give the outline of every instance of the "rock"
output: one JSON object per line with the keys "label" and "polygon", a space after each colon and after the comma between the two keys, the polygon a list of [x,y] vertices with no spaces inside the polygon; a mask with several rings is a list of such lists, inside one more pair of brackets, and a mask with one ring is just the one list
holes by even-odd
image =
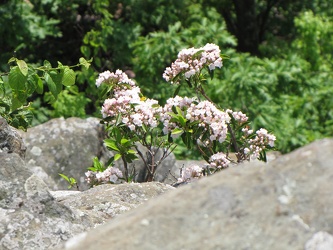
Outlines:
{"label": "rock", "polygon": [[16,153],[22,157],[23,159],[25,155],[26,148],[21,137],[15,128],[11,127],[4,118],[0,116],[0,151],[5,151],[9,153]]}
{"label": "rock", "polygon": [[[83,192],[72,191],[64,193],[62,191],[56,191],[52,193],[60,203],[68,207],[78,215],[88,218],[93,226],[94,227],[99,224],[103,224],[108,220],[118,215],[133,209],[144,203],[150,199],[170,190],[176,189],[172,187],[158,182],[150,182],[148,183],[130,183],[115,185],[107,184],[98,186]],[[61,196],[57,193],[62,192]]]}
{"label": "rock", "polygon": [[333,189],[332,181],[333,175],[333,139],[325,139],[311,144],[286,155],[282,156],[267,164],[255,162],[240,165],[225,170],[209,177],[181,187],[176,190],[149,201],[145,205],[123,214],[101,226],[71,239],[60,249],[97,249],[102,250],[111,249],[189,249],[193,250],[200,249],[254,249],[258,250],[265,249],[275,250],[286,249],[326,249],[331,246],[333,231],[333,201],[332,197]]}
{"label": "rock", "polygon": [[90,222],[88,221],[84,222],[84,218],[76,217],[69,208],[55,201],[44,182],[27,169],[22,159],[16,154],[9,154],[2,152],[0,155],[1,168],[0,169],[0,249],[48,249],[57,246],[60,242],[70,238],[87,229],[84,225]]}
{"label": "rock", "polygon": [[49,191],[45,183],[28,169],[22,159],[16,154],[8,154],[1,151],[0,156],[1,167],[0,170],[0,249],[7,250],[29,250],[50,249],[55,247],[74,236],[105,222],[107,220],[136,207],[150,199],[174,188],[165,184],[157,183],[128,184],[112,185],[104,185],[93,188],[84,192],[74,191]]}
{"label": "rock", "polygon": [[[57,119],[53,119],[43,124],[28,129],[27,133],[21,133],[27,148],[26,157],[26,161],[33,171],[37,171],[38,176],[42,178],[51,190],[67,189],[68,183],[59,176],[59,172],[70,177],[74,177],[78,182],[82,191],[88,188],[84,179],[85,173],[88,167],[92,165],[92,161],[95,156],[100,157],[103,153],[103,128],[99,123],[99,119],[95,118],[82,119],[78,118],[72,118],[66,119],[61,118]],[[47,175],[43,174],[40,170],[42,168]]]}
{"label": "rock", "polygon": [[[85,180],[85,173],[92,164],[95,156],[101,159],[102,162],[107,162],[113,154],[103,146],[104,131],[99,119],[95,118],[82,119],[78,118],[67,118],[69,119],[58,118],[29,129],[26,133],[21,133],[27,148],[26,161],[30,169],[46,183],[51,190],[62,190],[67,189],[68,183],[59,176],[59,173],[75,178],[78,182],[81,191],[89,189]],[[158,168],[156,174],[156,181],[164,182],[167,178],[169,171],[175,164],[175,156],[171,153],[161,164]],[[146,175],[146,170],[142,160],[136,160],[134,163],[129,165],[129,170],[131,174],[133,167],[137,175],[134,181],[143,182]],[[119,159],[115,166],[122,169],[122,163]],[[162,149],[156,155],[157,160],[161,156]],[[144,156],[147,152],[141,148]]]}

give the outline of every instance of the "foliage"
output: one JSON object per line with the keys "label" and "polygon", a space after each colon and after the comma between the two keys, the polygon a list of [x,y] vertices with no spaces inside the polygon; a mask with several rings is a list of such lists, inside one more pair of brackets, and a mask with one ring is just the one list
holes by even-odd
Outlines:
{"label": "foliage", "polygon": [[74,187],[76,187],[78,191],[79,189],[77,182],[75,178],[66,176],[67,175],[61,174],[59,172],[59,176],[64,179],[64,180],[68,182],[69,186],[68,185],[68,189],[70,189]]}
{"label": "foliage", "polygon": [[[99,71],[121,69],[140,83],[143,94],[151,98],[155,98],[164,103],[175,87],[166,88],[160,77],[164,69],[180,49],[187,47],[198,47],[210,41],[226,49],[222,52],[230,56],[231,60],[224,62],[228,66],[215,73],[214,79],[207,81],[215,87],[206,90],[211,97],[220,107],[238,109],[246,111],[256,128],[265,127],[275,132],[279,138],[286,138],[278,141],[277,145],[282,152],[288,152],[313,140],[332,135],[331,122],[332,118],[331,101],[327,93],[331,93],[332,71],[332,5],[331,1],[309,0],[286,1],[206,0],[186,0],[182,1],[150,0],[145,1],[123,0],[117,2],[104,0],[89,1],[83,0],[33,0],[29,1],[9,0],[0,3],[0,35],[4,38],[0,42],[0,71],[9,72],[7,61],[12,56],[39,67],[47,57],[52,65],[57,65],[57,61],[61,61],[64,65],[74,65],[78,57],[95,58],[92,67],[77,72],[77,85],[63,91],[55,102],[51,93],[45,95],[35,92],[27,99],[32,102],[28,108],[18,108],[8,119],[17,125],[21,123],[26,125],[32,120],[31,111],[36,118],[33,123],[43,122],[53,117],[73,115],[83,117],[90,115],[101,117],[99,110],[101,105],[99,93],[94,86]],[[241,48],[245,44],[258,46],[258,58],[246,53],[240,53]],[[189,156],[190,151],[178,146],[176,154]],[[9,100],[2,96],[2,113],[7,109]],[[255,24],[252,32],[241,32],[242,30],[249,31],[251,27],[245,23]],[[188,90],[184,88],[179,91],[180,95],[188,94]],[[10,94],[11,90],[7,85],[2,93]],[[7,80],[6,76],[2,76],[2,90]],[[74,104],[77,112],[67,108]],[[242,8],[237,10],[236,5],[241,3]],[[49,88],[44,81],[44,89]]]}
{"label": "foliage", "polygon": [[17,128],[26,130],[32,119],[32,115],[30,103],[27,103],[30,96],[36,92],[41,95],[44,91],[44,81],[54,99],[57,99],[58,95],[62,92],[63,87],[68,88],[75,84],[76,75],[72,68],[82,66],[88,68],[91,63],[80,57],[80,61],[77,65],[71,66],[62,65],[59,61],[57,67],[53,67],[49,61],[45,60],[43,65],[38,67],[28,64],[24,61],[16,58],[12,58],[9,60],[10,70],[8,73],[2,73],[0,80],[0,88],[2,93],[2,97],[0,101],[0,115],[6,119],[9,124]]}

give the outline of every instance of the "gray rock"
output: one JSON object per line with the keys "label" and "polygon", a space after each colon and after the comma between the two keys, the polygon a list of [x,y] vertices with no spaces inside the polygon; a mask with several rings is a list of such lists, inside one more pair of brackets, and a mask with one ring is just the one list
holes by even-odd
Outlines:
{"label": "gray rock", "polygon": [[0,151],[2,152],[4,151],[10,153],[16,153],[22,157],[23,158],[24,158],[26,149],[21,137],[15,128],[9,126],[7,122],[4,118],[0,116]]}
{"label": "gray rock", "polygon": [[71,210],[76,214],[82,217],[86,217],[91,222],[91,226],[95,227],[96,225],[105,223],[108,220],[113,218],[118,215],[133,209],[153,198],[169,190],[176,189],[172,187],[158,182],[150,182],[148,183],[130,183],[115,185],[107,184],[98,186],[83,192],[72,191],[63,193],[63,191],[56,191],[51,194],[61,203],[72,209]]}
{"label": "gray rock", "polygon": [[[66,119],[61,118],[51,120],[45,123],[29,129],[26,133],[21,133],[27,148],[26,157],[26,161],[33,171],[39,171],[35,173],[44,180],[51,190],[67,189],[68,183],[59,176],[60,173],[76,178],[82,191],[88,188],[84,179],[84,175],[88,167],[92,165],[92,161],[95,156],[100,157],[103,153],[103,140],[103,128],[99,123],[99,119],[93,118],[84,119],[76,118],[72,118]],[[44,175],[40,170],[41,167],[47,175]]]}
{"label": "gray rock", "polygon": [[[61,173],[74,178],[78,181],[79,187],[81,191],[89,189],[85,180],[85,173],[92,164],[95,156],[99,157],[102,162],[107,162],[113,154],[103,146],[104,130],[99,119],[95,118],[82,119],[78,118],[71,118],[67,119],[60,118],[53,119],[48,122],[29,129],[26,133],[21,133],[27,148],[26,161],[30,169],[46,183],[51,190],[66,190],[69,184],[58,175]],[[168,158],[164,160],[158,168],[155,177],[155,181],[164,182],[167,178],[169,171],[175,164],[175,156],[171,153]],[[147,173],[142,160],[136,160],[134,163],[129,165],[129,172],[131,173],[134,167],[136,175],[135,182],[143,182]],[[121,160],[116,162],[115,166],[123,169]],[[162,153],[162,149],[155,155],[156,159],[160,159]],[[146,156],[146,152],[141,146],[142,153]]]}
{"label": "gray rock", "polygon": [[25,250],[50,249],[60,245],[63,242],[114,217],[119,214],[134,208],[154,197],[174,188],[170,186],[156,182],[152,183],[134,184],[104,185],[93,188],[84,192],[72,191],[50,191],[44,182],[27,168],[21,158],[16,154],[9,154],[2,152],[0,157],[0,249],[7,250]]}
{"label": "gray rock", "polygon": [[22,159],[16,154],[9,154],[2,152],[0,155],[1,168],[0,169],[0,249],[47,249],[57,246],[60,242],[70,238],[86,229],[84,226],[84,218],[76,217],[69,208],[55,201],[53,197],[49,192],[45,183],[27,169]]}
{"label": "gray rock", "polygon": [[227,169],[212,176],[179,188],[173,192],[169,192],[145,204],[102,225],[67,242],[65,249],[114,249],[192,249],[225,249],[229,250],[238,249],[274,250],[289,249],[323,249],[319,246],[330,246],[333,232],[333,201],[332,197],[333,189],[333,139],[325,139],[311,144],[289,154],[282,156],[267,164],[256,162],[241,165]]}

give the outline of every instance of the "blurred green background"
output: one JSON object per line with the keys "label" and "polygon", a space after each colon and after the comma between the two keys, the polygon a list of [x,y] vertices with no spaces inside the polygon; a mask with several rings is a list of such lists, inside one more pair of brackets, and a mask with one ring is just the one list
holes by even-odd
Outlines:
{"label": "blurred green background", "polygon": [[55,64],[59,61],[67,65],[75,65],[80,57],[93,58],[92,67],[88,70],[79,71],[76,85],[63,91],[55,101],[49,93],[42,95],[34,94],[31,98],[34,103],[34,126],[55,117],[77,117],[100,116],[100,102],[95,82],[98,73],[107,70],[114,71],[120,68],[136,81],[147,97],[158,99],[162,104],[173,94],[174,88],[162,79],[162,73],[176,58],[179,51],[184,48],[203,46],[207,43],[214,43],[220,46],[222,53],[229,56],[231,60],[225,60],[223,70],[216,70],[214,79],[209,84],[206,91],[220,107],[243,111],[249,116],[255,129],[263,127],[274,133],[277,138],[276,146],[279,151],[286,153],[319,138],[333,136],[333,60],[333,5],[332,1],[309,0],[158,0],[29,0],[1,0],[0,5],[0,71],[5,72],[9,70],[8,61],[13,55],[32,64],[41,64],[46,59]]}

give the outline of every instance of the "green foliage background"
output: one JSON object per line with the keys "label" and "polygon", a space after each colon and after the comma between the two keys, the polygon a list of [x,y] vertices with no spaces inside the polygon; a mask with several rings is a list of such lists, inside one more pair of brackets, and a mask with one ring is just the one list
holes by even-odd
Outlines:
{"label": "green foliage background", "polygon": [[[29,100],[34,102],[35,125],[55,117],[86,116],[100,116],[99,110],[101,104],[95,84],[96,75],[101,71],[121,69],[136,80],[146,96],[160,100],[162,104],[174,91],[174,87],[167,84],[162,78],[162,72],[176,59],[178,51],[184,48],[202,46],[208,43],[219,44],[223,54],[227,54],[231,60],[224,60],[224,66],[209,84],[206,90],[212,98],[220,107],[244,111],[250,118],[255,128],[265,127],[277,136],[277,147],[283,154],[319,138],[333,136],[333,67],[332,63],[333,43],[333,5],[327,1],[313,0],[279,1],[256,1],[256,19],[265,21],[258,32],[258,51],[247,50],[240,46],[244,43],[237,32],[237,11],[232,4],[243,1],[221,0],[147,0],[143,1],[127,0],[118,1],[100,0],[52,0],[9,0],[0,2],[0,71],[9,72],[8,60],[13,56],[26,61],[31,64],[42,65],[46,58],[54,66],[59,60],[65,65],[75,65],[80,57],[93,58],[92,68],[77,71],[76,85],[69,87],[55,99],[50,93],[42,94],[34,93]],[[231,24],[236,24],[233,29]]]}

